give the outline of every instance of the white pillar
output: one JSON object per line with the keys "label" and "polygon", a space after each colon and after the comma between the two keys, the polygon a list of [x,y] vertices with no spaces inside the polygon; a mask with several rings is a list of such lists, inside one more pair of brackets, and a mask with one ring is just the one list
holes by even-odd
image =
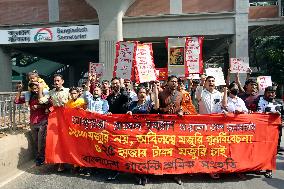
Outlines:
{"label": "white pillar", "polygon": [[48,6],[49,18],[49,22],[58,22],[59,20],[59,1],[57,0],[48,0]]}
{"label": "white pillar", "polygon": [[182,14],[182,0],[170,0],[170,14]]}
{"label": "white pillar", "polygon": [[11,92],[12,90],[12,64],[10,60],[10,55],[8,51],[0,47],[0,73],[1,71],[0,78],[0,92]]}
{"label": "white pillar", "polygon": [[[229,53],[230,58],[247,57],[249,56],[248,37],[248,21],[249,5],[249,1],[245,0],[235,0],[235,13],[236,11],[235,18],[235,34],[232,38],[232,42],[230,46]],[[243,85],[246,78],[246,74],[240,74],[240,80]]]}
{"label": "white pillar", "polygon": [[104,63],[105,67],[104,79],[110,80],[112,78],[114,62],[115,58],[115,46],[116,42],[123,40],[123,26],[122,19],[125,13],[135,0],[85,0],[97,11],[99,19],[99,26],[100,30],[99,35],[100,35],[99,50],[99,62]]}

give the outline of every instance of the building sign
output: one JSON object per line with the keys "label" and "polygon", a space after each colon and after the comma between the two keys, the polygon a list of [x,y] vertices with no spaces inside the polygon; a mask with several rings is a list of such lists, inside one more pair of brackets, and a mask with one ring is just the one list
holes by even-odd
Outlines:
{"label": "building sign", "polygon": [[77,26],[55,27],[46,27],[40,28],[24,29],[4,30],[0,30],[0,44],[16,44],[31,43],[54,42],[72,41],[89,40],[94,40],[99,39],[99,26],[97,25],[85,25],[81,26]]}

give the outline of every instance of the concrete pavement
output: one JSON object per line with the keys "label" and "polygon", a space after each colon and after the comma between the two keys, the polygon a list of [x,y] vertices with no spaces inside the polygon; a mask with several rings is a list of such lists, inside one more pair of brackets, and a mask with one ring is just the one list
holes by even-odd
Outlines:
{"label": "concrete pavement", "polygon": [[90,176],[80,175],[72,175],[69,170],[63,173],[56,173],[54,165],[46,165],[39,167],[32,166],[21,175],[14,179],[10,182],[1,187],[1,189],[59,189],[85,188],[108,189],[150,188],[177,189],[183,188],[198,189],[205,189],[209,188],[212,189],[216,188],[223,189],[284,189],[284,155],[278,155],[277,160],[277,169],[273,174],[273,178],[269,179],[264,177],[263,175],[249,174],[247,176],[247,180],[240,180],[235,174],[222,175],[221,179],[215,180],[211,179],[208,175],[204,174],[189,176],[191,175],[182,175],[183,184],[179,185],[175,183],[170,175],[164,176],[149,176],[149,183],[144,187],[136,184],[134,175],[128,174],[122,174],[118,177],[118,181],[106,182],[107,174],[104,170],[99,170]]}

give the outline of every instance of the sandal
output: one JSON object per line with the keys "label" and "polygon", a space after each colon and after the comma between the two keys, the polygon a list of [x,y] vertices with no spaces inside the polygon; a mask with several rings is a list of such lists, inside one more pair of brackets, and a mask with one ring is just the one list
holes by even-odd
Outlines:
{"label": "sandal", "polygon": [[221,176],[217,173],[210,173],[210,177],[213,179],[219,179],[220,177]]}
{"label": "sandal", "polygon": [[177,184],[182,185],[182,181],[180,177],[176,176],[175,175],[174,180],[175,180]]}
{"label": "sandal", "polygon": [[237,175],[240,179],[241,180],[246,180],[247,178],[245,174],[243,173],[237,173]]}
{"label": "sandal", "polygon": [[271,170],[267,170],[264,174],[265,177],[268,178],[272,178],[272,171]]}
{"label": "sandal", "polygon": [[63,172],[65,170],[64,165],[65,164],[59,164],[58,167],[57,172]]}

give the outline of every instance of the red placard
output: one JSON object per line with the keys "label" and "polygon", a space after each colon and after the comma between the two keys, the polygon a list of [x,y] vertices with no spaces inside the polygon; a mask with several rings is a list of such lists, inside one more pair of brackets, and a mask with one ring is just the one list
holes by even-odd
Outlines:
{"label": "red placard", "polygon": [[86,167],[96,167],[128,172],[147,174],[169,174],[200,173],[222,173],[265,170],[274,170],[276,167],[276,160],[278,136],[278,127],[281,122],[280,115],[274,114],[228,114],[226,117],[222,114],[200,115],[191,115],[180,117],[173,115],[134,115],[132,116],[124,114],[108,116],[89,112],[80,109],[58,108],[49,114],[46,144],[46,163],[65,163],[74,164]]}
{"label": "red placard", "polygon": [[167,80],[168,78],[168,68],[156,68],[156,69],[158,72],[158,80],[162,81],[163,80]]}

